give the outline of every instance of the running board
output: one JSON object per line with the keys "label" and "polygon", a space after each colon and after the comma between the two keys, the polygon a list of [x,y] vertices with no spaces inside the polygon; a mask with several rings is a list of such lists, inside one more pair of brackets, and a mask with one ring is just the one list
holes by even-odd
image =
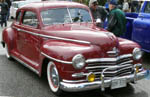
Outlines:
{"label": "running board", "polygon": [[34,72],[38,75],[39,75],[39,71],[38,71],[32,67],[21,60],[15,57],[16,56],[10,56],[13,58],[18,61],[18,62],[22,64],[26,67],[30,69],[30,70]]}

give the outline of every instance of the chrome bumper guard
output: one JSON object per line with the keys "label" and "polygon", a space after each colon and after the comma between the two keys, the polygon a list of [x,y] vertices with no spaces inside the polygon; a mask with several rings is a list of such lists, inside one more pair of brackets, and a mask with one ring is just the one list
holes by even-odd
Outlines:
{"label": "chrome bumper guard", "polygon": [[[104,74],[106,70],[108,70],[120,68],[120,66],[115,66],[113,67],[104,69],[101,74],[101,80],[99,81],[90,82],[78,83],[72,83],[62,82],[64,81],[60,82],[60,88],[65,91],[72,92],[76,92],[89,90],[101,88],[102,91],[106,90],[104,89],[111,86],[113,77],[112,79],[106,79],[105,81],[105,77]],[[140,65],[138,64],[134,66],[135,70],[134,68],[135,71],[134,74],[132,74],[125,76],[121,77],[117,77],[117,79],[126,79],[127,82],[125,83],[129,83],[132,82],[136,83],[137,80],[141,80],[141,79],[145,78],[146,74],[146,70],[144,70],[140,72],[137,73],[136,70],[136,66]]]}

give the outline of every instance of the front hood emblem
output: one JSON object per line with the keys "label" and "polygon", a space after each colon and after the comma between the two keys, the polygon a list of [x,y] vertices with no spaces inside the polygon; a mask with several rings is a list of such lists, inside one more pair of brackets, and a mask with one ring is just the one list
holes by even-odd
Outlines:
{"label": "front hood emblem", "polygon": [[114,56],[114,57],[119,55],[120,50],[119,52],[118,48],[114,47],[112,50],[113,51],[109,51],[107,52],[108,56]]}

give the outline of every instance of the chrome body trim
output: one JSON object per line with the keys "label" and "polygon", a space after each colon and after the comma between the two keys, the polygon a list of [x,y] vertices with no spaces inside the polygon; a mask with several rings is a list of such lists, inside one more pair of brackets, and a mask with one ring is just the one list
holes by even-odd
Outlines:
{"label": "chrome body trim", "polygon": [[[124,68],[118,70],[109,72],[107,70],[105,73],[113,74],[121,71],[125,69],[129,69],[134,67],[132,66]],[[98,74],[103,72],[94,72],[94,74]],[[113,68],[113,69],[115,68],[111,67],[109,68]],[[118,68],[120,68],[119,66]]]}
{"label": "chrome body trim", "polygon": [[62,82],[67,83],[76,83],[87,82],[86,78],[85,80],[67,80],[63,79]]}
{"label": "chrome body trim", "polygon": [[52,57],[42,52],[41,53],[42,55],[54,61],[65,64],[72,64],[72,62],[60,60]]}
{"label": "chrome body trim", "polygon": [[36,67],[40,65],[32,61],[26,57],[22,55],[20,55],[22,58],[31,63],[35,66],[36,66]]}
{"label": "chrome body trim", "polygon": [[[114,65],[114,63],[106,63],[109,64],[109,65],[103,65],[105,63],[97,63],[100,65],[102,64],[103,66],[99,66],[105,68],[110,66],[111,65]],[[128,60],[130,61],[123,62],[119,64],[116,65],[120,65],[129,64],[133,62],[133,60]],[[96,65],[94,63],[92,64],[88,64],[88,66],[91,66]]]}
{"label": "chrome body trim", "polygon": [[79,72],[81,73],[76,73],[72,74],[72,77],[75,78],[80,78],[88,75],[90,73]]}
{"label": "chrome body trim", "polygon": [[[102,65],[104,66],[91,66],[93,67],[89,66],[85,67],[85,69],[90,69],[101,68],[104,69],[102,68],[114,67],[112,64],[112,66],[108,65],[109,66],[105,65],[107,66]],[[122,65],[118,64],[117,66],[126,66],[124,67],[129,66],[133,66],[133,64],[126,64],[124,65],[120,64]]]}
{"label": "chrome body trim", "polygon": [[[127,55],[123,55],[116,58],[104,58],[90,59],[86,60],[86,63],[101,62],[102,61],[103,62],[107,60],[108,61],[114,62],[112,61],[117,62],[115,61],[125,58],[127,58],[133,55],[129,54]],[[74,64],[70,61],[69,63],[69,61],[65,61],[54,58],[42,52],[41,53],[41,54],[48,58],[57,62],[63,63],[66,64]],[[122,65],[127,63],[128,62],[133,62],[133,60],[130,61],[128,61],[117,65]],[[88,68],[87,66],[86,69]],[[100,65],[99,67],[101,67]],[[107,65],[106,67],[108,67]],[[89,66],[89,68],[90,68],[90,67]]]}
{"label": "chrome body trim", "polygon": [[45,35],[43,34],[34,33],[32,32],[20,29],[18,29],[18,28],[13,26],[13,28],[22,32],[28,33],[36,36],[40,36],[41,37],[54,39],[59,40],[69,41],[78,43],[91,44],[91,43],[87,41],[79,40],[71,39],[58,37]]}
{"label": "chrome body trim", "polygon": [[[60,82],[60,88],[65,91],[72,92],[76,92],[89,90],[98,89],[102,87],[103,85],[104,87],[104,88],[112,86],[111,85],[111,83],[112,79],[106,79],[105,81],[104,79],[104,83],[102,86],[102,81],[87,82],[81,83],[72,83],[72,80],[71,82],[62,80],[62,82]],[[125,78],[127,81],[127,83],[133,82],[135,77],[135,75],[133,74],[125,76],[121,77],[118,77],[118,79],[120,79]],[[144,78],[146,75],[146,70],[143,70],[143,71],[136,74],[136,80],[140,80]]]}
{"label": "chrome body trim", "polygon": [[18,62],[22,64],[26,67],[30,69],[32,71],[39,75],[39,71],[35,69],[26,63],[16,57],[11,55],[11,57],[18,61]]}
{"label": "chrome body trim", "polygon": [[94,63],[99,62],[115,62],[124,58],[127,58],[132,57],[132,54],[126,54],[119,56],[115,58],[102,58],[88,59],[87,58],[86,63],[93,63],[96,62]]}
{"label": "chrome body trim", "polygon": [[[102,83],[101,90],[104,91],[105,89],[105,76],[104,72],[105,74],[107,70],[109,70],[121,68],[126,66],[112,66],[114,67],[110,67],[103,69],[103,71],[101,73],[101,79]],[[136,63],[135,65],[130,68],[134,67],[132,68],[134,69],[134,73],[133,76],[134,74],[133,81],[134,83],[137,79],[137,75],[136,68],[138,65]],[[135,81],[135,79],[136,79],[136,80]]]}

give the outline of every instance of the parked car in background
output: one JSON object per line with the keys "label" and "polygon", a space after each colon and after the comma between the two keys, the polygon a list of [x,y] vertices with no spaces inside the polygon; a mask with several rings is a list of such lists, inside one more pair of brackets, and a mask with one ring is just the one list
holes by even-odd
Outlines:
{"label": "parked car in background", "polygon": [[139,13],[127,13],[126,16],[128,22],[127,23],[127,33],[125,34],[125,38],[130,39],[138,43],[139,43],[142,48],[143,51],[150,53],[150,32],[149,34],[150,30],[150,1],[145,1],[142,5],[142,7]]}
{"label": "parked car in background", "polygon": [[15,18],[16,17],[16,13],[17,9],[24,5],[28,3],[29,2],[23,1],[14,1],[13,3],[12,1],[12,6],[10,8],[10,18]]}
{"label": "parked car in background", "polygon": [[16,13],[17,9],[25,5],[33,2],[38,2],[42,0],[23,0],[21,1],[16,1],[12,2],[12,6],[10,8],[10,18],[12,18],[12,19],[16,17]]}
{"label": "parked car in background", "polygon": [[102,88],[100,89],[103,91],[108,87],[112,89],[126,87],[128,83],[133,83],[144,78],[147,72],[143,69],[141,61],[142,53],[138,44],[132,41],[116,37],[111,33],[101,28],[97,27],[91,15],[89,7],[85,5],[79,3],[63,1],[58,1],[52,2],[48,2],[41,2],[29,4],[22,7],[17,10],[17,15],[15,20],[10,27],[3,30],[2,37],[2,44],[6,51],[6,55],[8,59],[14,58],[33,71],[41,77],[46,72],[48,81],[51,91],[57,94],[61,94],[62,91],[74,92],[83,91]]}

